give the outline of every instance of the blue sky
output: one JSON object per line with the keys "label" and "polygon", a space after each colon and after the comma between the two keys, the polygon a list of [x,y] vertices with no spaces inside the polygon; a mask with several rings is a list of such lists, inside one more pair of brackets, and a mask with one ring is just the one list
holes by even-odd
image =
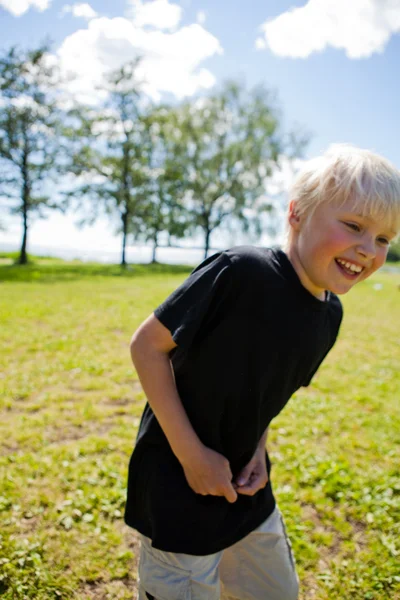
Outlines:
{"label": "blue sky", "polygon": [[[261,82],[276,90],[288,128],[298,123],[313,135],[306,154],[311,157],[323,152],[330,143],[347,142],[374,150],[384,155],[400,168],[400,154],[398,116],[399,92],[398,67],[400,59],[400,0],[254,0],[248,3],[238,0],[101,0],[86,3],[61,0],[0,0],[0,32],[3,49],[15,44],[31,48],[47,37],[53,41],[53,50],[63,66],[79,74],[76,92],[88,97],[101,70],[131,57],[139,51],[148,57],[147,66],[150,83],[149,91],[156,100],[167,92],[179,98],[204,91],[226,78],[240,78],[250,86]],[[99,237],[118,247],[104,224],[98,231],[75,231],[72,217],[52,217],[50,223],[34,223],[31,233],[31,243],[59,240],[59,244],[95,244]],[[19,224],[14,222],[7,232],[0,233],[0,242],[19,241]],[[58,236],[48,232],[60,228]]]}

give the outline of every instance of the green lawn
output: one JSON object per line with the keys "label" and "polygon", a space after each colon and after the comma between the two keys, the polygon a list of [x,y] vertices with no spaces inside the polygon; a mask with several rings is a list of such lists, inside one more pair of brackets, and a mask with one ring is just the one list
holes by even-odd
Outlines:
{"label": "green lawn", "polygon": [[[0,521],[0,595],[6,600],[72,598],[90,600],[135,598],[137,546],[135,534],[123,524],[127,464],[137,430],[144,399],[129,359],[129,340],[136,327],[189,272],[187,267],[135,266],[123,272],[120,267],[42,260],[26,267],[14,267],[4,256],[0,265],[1,356],[0,361]],[[399,401],[400,397],[400,275],[380,273],[344,297],[345,317],[339,341],[310,387],[299,392],[273,424],[269,440],[275,490],[292,540],[302,583],[302,600],[348,600],[400,599],[400,476],[399,465],[400,431]]]}

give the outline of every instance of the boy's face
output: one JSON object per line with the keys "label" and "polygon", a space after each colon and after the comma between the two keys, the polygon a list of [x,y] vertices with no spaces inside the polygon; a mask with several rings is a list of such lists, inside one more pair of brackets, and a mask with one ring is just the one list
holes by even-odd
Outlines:
{"label": "boy's face", "polygon": [[345,294],[358,282],[364,280],[385,263],[390,240],[397,234],[386,225],[369,217],[362,216],[352,201],[343,204],[327,203],[319,205],[311,216],[297,216],[296,205],[292,202],[289,209],[289,223],[292,230],[292,237],[288,251],[288,255],[302,283],[312,294],[321,299],[325,297],[325,290],[329,290],[337,294]]}

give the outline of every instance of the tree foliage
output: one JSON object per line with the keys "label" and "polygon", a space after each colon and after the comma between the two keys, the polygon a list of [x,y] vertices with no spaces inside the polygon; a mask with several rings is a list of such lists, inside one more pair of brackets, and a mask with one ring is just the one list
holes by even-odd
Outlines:
{"label": "tree foliage", "polygon": [[[248,92],[237,83],[228,83],[211,95],[172,106],[153,106],[142,92],[137,76],[138,58],[107,74],[99,93],[100,103],[95,107],[74,105],[67,118],[63,117],[56,98],[58,77],[45,46],[33,51],[23,52],[13,48],[0,57],[0,88],[2,99],[0,110],[0,192],[10,210],[21,215],[24,224],[19,262],[26,262],[27,233],[31,215],[44,216],[46,209],[66,207],[66,199],[76,197],[84,211],[83,223],[92,223],[102,214],[113,220],[122,236],[121,264],[126,265],[126,247],[129,236],[153,243],[153,261],[162,236],[170,242],[202,230],[206,257],[213,232],[230,222],[239,224],[242,229],[261,232],[264,213],[273,209],[266,193],[266,183],[282,156],[294,157],[299,155],[306,140],[293,134],[283,135],[280,113],[272,96],[264,87],[258,87]],[[73,173],[73,181],[63,200],[50,191],[49,179],[67,171]],[[68,158],[61,151],[68,147]]]}
{"label": "tree foliage", "polygon": [[152,263],[156,261],[156,251],[160,241],[160,234],[168,234],[168,246],[175,238],[182,238],[191,227],[191,216],[184,203],[185,175],[181,164],[176,158],[173,132],[176,130],[177,125],[174,111],[167,106],[159,106],[150,108],[146,118],[146,131],[149,138],[149,165],[151,181],[151,187],[142,221],[142,229],[139,233],[138,237],[147,241],[151,241],[153,245]]}
{"label": "tree foliage", "polygon": [[387,258],[388,262],[400,262],[400,240],[391,243],[388,253],[388,254]]}
{"label": "tree foliage", "polygon": [[148,115],[148,108],[140,92],[140,85],[136,77],[136,69],[139,61],[135,60],[125,64],[120,68],[108,74],[101,91],[107,100],[97,108],[77,107],[71,113],[72,120],[68,135],[76,146],[72,156],[71,170],[79,177],[79,185],[73,187],[72,194],[83,198],[91,204],[91,211],[82,222],[92,222],[104,213],[118,222],[117,231],[122,234],[122,247],[121,264],[126,266],[126,246],[129,235],[148,238],[154,218],[151,201],[155,192],[155,186],[152,159],[154,152],[154,141],[151,129],[152,122]]}
{"label": "tree foliage", "polygon": [[43,46],[35,50],[23,52],[14,47],[0,55],[0,92],[1,96],[0,111],[0,194],[4,203],[11,213],[20,215],[23,223],[23,234],[19,259],[19,263],[23,264],[27,262],[27,241],[29,224],[32,215],[44,216],[44,209],[61,208],[61,202],[48,193],[48,180],[57,174],[62,167],[58,160],[61,151],[60,138],[60,111],[54,93],[57,75],[56,68],[50,63],[47,46]]}
{"label": "tree foliage", "polygon": [[77,147],[73,155],[74,173],[85,179],[73,193],[91,199],[92,213],[86,220],[94,220],[103,211],[119,220],[122,235],[122,264],[126,264],[125,249],[128,235],[153,243],[153,262],[162,233],[170,242],[199,230],[203,231],[205,256],[209,250],[211,233],[234,218],[245,231],[251,226],[260,234],[263,213],[271,210],[272,206],[265,194],[266,182],[282,155],[297,157],[305,141],[294,134],[285,137],[281,132],[280,115],[269,92],[260,86],[249,93],[236,83],[229,83],[212,95],[175,106],[153,106],[145,101],[135,74],[138,61],[133,61],[111,73],[104,89],[109,100],[99,109],[75,109],[75,116],[79,125],[70,136],[76,140]]}
{"label": "tree foliage", "polygon": [[188,101],[174,109],[174,127],[170,132],[176,164],[184,183],[182,188],[183,200],[191,216],[191,228],[193,232],[199,229],[203,231],[205,256],[209,251],[211,234],[229,219],[237,219],[245,230],[252,223],[259,232],[261,228],[261,215],[273,207],[265,195],[265,184],[273,169],[277,167],[279,157],[284,153],[290,156],[297,156],[305,141],[294,135],[285,137],[281,130],[280,115],[270,94],[264,87],[258,87],[248,93],[236,83],[228,83],[212,96],[200,98],[196,102]]}

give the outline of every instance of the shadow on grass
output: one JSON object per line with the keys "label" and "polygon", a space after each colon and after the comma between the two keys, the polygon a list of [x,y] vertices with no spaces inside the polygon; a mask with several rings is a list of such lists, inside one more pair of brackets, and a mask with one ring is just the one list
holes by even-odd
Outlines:
{"label": "shadow on grass", "polygon": [[120,277],[122,278],[139,277],[158,274],[163,275],[186,274],[191,273],[192,267],[185,265],[153,264],[144,264],[127,265],[125,268],[120,265],[102,264],[97,263],[59,262],[55,262],[51,261],[48,265],[41,262],[32,262],[26,265],[18,265],[14,264],[0,265],[0,281],[46,283],[77,280],[95,277]]}

